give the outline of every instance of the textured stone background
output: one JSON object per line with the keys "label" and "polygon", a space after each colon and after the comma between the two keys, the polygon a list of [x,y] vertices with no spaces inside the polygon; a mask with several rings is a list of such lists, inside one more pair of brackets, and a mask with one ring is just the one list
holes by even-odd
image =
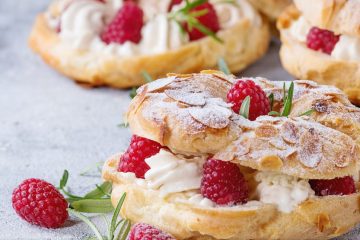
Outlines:
{"label": "textured stone background", "polygon": [[[130,137],[128,130],[117,127],[122,121],[122,115],[126,108],[129,101],[128,91],[124,91],[104,88],[90,89],[82,88],[45,65],[27,46],[27,39],[35,15],[46,8],[50,1],[46,0],[0,0],[0,158],[0,239],[81,239],[92,234],[90,229],[85,225],[75,219],[68,221],[66,226],[57,230],[48,230],[32,226],[21,220],[15,214],[11,206],[11,192],[23,179],[33,177],[45,179],[57,185],[64,168],[70,171],[69,187],[78,194],[87,190],[100,181],[99,176],[95,170],[92,177],[83,177],[79,175],[82,171],[113,154],[126,148]],[[271,50],[266,57],[239,75],[244,76],[262,76],[274,79],[291,79],[282,69],[277,56],[278,45],[273,43]],[[355,232],[341,239],[360,239]],[[92,219],[104,229],[103,220],[99,217]]]}

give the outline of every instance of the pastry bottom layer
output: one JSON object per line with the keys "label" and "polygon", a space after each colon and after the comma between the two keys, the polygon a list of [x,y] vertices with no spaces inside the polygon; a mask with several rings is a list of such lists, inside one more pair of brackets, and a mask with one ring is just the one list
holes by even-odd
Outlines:
{"label": "pastry bottom layer", "polygon": [[144,222],[155,226],[174,235],[178,239],[229,239],[234,240],[259,239],[328,239],[344,234],[360,222],[360,193],[344,196],[329,196],[306,200],[288,214],[280,212],[273,204],[262,204],[252,207],[203,207],[177,200],[173,197],[165,198],[161,197],[158,191],[152,190],[135,183],[134,179],[122,178],[116,170],[121,155],[116,155],[106,162],[103,169],[103,178],[113,183],[112,201],[115,206],[124,192],[128,194],[121,212],[122,216],[127,218],[134,222]]}

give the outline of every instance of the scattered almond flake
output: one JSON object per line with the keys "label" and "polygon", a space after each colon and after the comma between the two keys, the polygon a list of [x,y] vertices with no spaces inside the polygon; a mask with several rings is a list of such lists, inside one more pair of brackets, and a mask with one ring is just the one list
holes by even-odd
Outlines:
{"label": "scattered almond flake", "polygon": [[278,135],[278,131],[273,125],[267,124],[263,124],[265,125],[261,125],[256,128],[255,131],[256,136],[266,138],[276,137],[277,133]]}
{"label": "scattered almond flake", "polygon": [[304,164],[307,167],[314,168],[319,164],[322,158],[322,144],[315,130],[316,129],[311,128],[310,129],[303,133],[300,137],[300,144],[298,153],[299,159],[303,165]]}
{"label": "scattered almond flake", "polygon": [[299,131],[297,127],[294,123],[287,121],[281,126],[280,130],[280,134],[284,140],[285,141],[289,143],[290,143],[294,144],[298,142],[299,138]]}
{"label": "scattered almond flake", "polygon": [[315,103],[313,103],[313,107],[315,111],[322,113],[324,113],[328,111],[328,107],[329,103],[326,101],[318,100],[320,101],[315,101]]}
{"label": "scattered almond flake", "polygon": [[145,86],[147,86],[147,92],[152,92],[161,89],[165,87],[171,83],[175,80],[175,77],[166,77],[168,78],[164,78],[157,80],[156,80],[145,85],[141,87],[137,90],[137,94],[138,93],[143,90],[141,89]]}
{"label": "scattered almond flake", "polygon": [[218,129],[222,129],[228,126],[230,122],[229,117],[227,117],[228,109],[221,107],[215,107],[215,105],[212,105],[212,107],[206,107],[202,108],[194,107],[188,108],[188,110],[190,114],[194,119],[203,124],[211,128]]}
{"label": "scattered almond flake", "polygon": [[233,104],[225,102],[223,99],[219,98],[209,98],[206,100],[207,104],[212,104],[220,106],[225,108],[229,108],[230,115],[229,116],[233,113],[232,112],[230,109],[231,108]]}
{"label": "scattered almond flake", "polygon": [[182,90],[173,90],[167,89],[169,90],[165,90],[164,92],[168,97],[173,99],[173,100],[188,104],[188,105],[197,106],[204,106],[206,103],[206,95],[203,93],[184,93],[184,91]]}
{"label": "scattered almond flake", "polygon": [[295,82],[298,84],[303,84],[313,87],[317,87],[319,86],[316,82],[308,80],[296,80]]}
{"label": "scattered almond flake", "polygon": [[274,147],[280,150],[286,150],[289,146],[280,138],[273,138],[269,140],[269,143]]}

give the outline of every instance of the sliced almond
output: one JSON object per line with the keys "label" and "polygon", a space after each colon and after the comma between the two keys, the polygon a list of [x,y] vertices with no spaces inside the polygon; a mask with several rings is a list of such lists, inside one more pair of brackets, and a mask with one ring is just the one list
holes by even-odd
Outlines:
{"label": "sliced almond", "polygon": [[229,118],[228,113],[229,110],[225,108],[216,106],[212,106],[211,108],[209,107],[199,108],[201,107],[193,107],[189,108],[189,112],[192,117],[199,122],[211,128],[217,129],[221,129],[226,127],[228,126],[230,122]]}
{"label": "sliced almond", "polygon": [[320,232],[322,232],[327,228],[331,227],[331,224],[330,219],[327,213],[322,213],[317,216],[317,227]]}
{"label": "sliced almond", "polygon": [[268,155],[270,156],[265,156],[260,159],[260,165],[262,169],[267,170],[279,170],[283,165],[283,163],[279,156],[273,155]]}
{"label": "sliced almond", "polygon": [[176,101],[180,102],[185,103],[192,106],[204,106],[206,103],[206,95],[203,93],[191,93],[184,91],[174,89],[176,90],[165,90],[164,93],[170,98]]}
{"label": "sliced almond", "polygon": [[300,138],[300,141],[298,153],[299,159],[303,165],[307,167],[314,168],[319,164],[322,158],[322,144],[314,129],[309,129],[309,130],[302,134]]}
{"label": "sliced almond", "polygon": [[291,122],[287,121],[281,126],[280,131],[281,136],[283,139],[285,141],[289,143],[295,144],[299,139],[299,131],[295,124]]}
{"label": "sliced almond", "polygon": [[[144,86],[147,86],[147,92],[153,92],[161,89],[166,87],[167,86],[175,80],[175,77],[168,77],[166,78],[160,79],[149,83],[146,85]],[[141,89],[140,87],[139,89]]]}
{"label": "sliced almond", "polygon": [[265,124],[266,125],[261,125],[255,129],[255,132],[256,136],[261,137],[267,138],[276,137],[278,133],[278,131],[273,125]]}

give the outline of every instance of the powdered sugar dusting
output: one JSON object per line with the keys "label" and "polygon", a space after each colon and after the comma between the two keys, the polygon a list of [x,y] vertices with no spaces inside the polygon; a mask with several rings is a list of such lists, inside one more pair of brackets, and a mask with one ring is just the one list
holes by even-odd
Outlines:
{"label": "powdered sugar dusting", "polygon": [[184,92],[180,90],[165,90],[164,93],[169,97],[176,101],[177,101],[191,105],[196,106],[202,106],[206,104],[206,97],[204,93],[198,93],[184,94]]}

